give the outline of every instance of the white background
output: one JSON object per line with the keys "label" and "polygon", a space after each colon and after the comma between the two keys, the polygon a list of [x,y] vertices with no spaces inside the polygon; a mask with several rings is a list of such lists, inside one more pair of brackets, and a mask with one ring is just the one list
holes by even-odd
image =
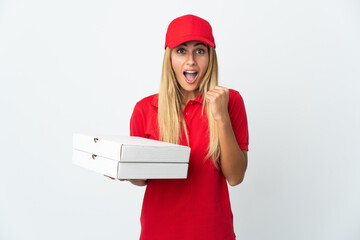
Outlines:
{"label": "white background", "polygon": [[208,20],[213,26],[219,60],[221,85],[238,90],[244,98],[248,116],[250,138],[249,165],[244,183],[230,189],[237,238],[251,240],[305,239],[350,240],[360,239],[360,96],[360,2],[356,0],[322,0],[288,1],[284,0],[226,1],[93,1],[77,0],[49,1],[1,0],[0,5],[0,105],[1,109],[0,140],[0,239],[8,240],[17,239],[37,240],[50,239],[137,239],[140,231],[139,219],[144,188],[133,186],[126,182],[114,181],[71,164],[72,136],[73,132],[129,135],[129,117],[136,102],[142,98],[158,91],[166,27],[173,18],[189,13],[198,15]]}

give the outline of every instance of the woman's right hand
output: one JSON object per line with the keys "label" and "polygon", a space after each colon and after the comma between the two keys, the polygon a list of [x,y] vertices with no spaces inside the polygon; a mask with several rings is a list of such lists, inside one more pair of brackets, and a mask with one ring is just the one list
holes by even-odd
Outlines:
{"label": "woman's right hand", "polygon": [[[147,179],[119,179],[117,180],[124,181],[129,181],[133,184],[139,186],[145,186],[147,183]],[[104,175],[104,176],[109,178],[113,180],[114,180],[116,179],[107,175]]]}
{"label": "woman's right hand", "polygon": [[128,179],[128,181],[129,181],[133,184],[137,186],[145,186],[147,183],[147,179]]}

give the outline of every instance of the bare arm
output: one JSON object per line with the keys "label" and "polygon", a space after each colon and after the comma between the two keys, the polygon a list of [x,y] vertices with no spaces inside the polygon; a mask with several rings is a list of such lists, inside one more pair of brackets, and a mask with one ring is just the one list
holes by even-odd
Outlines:
{"label": "bare arm", "polygon": [[220,160],[220,166],[223,173],[225,177],[231,186],[235,186],[239,184],[243,181],[247,166],[247,151],[240,149],[236,140],[231,124],[230,118],[226,121],[217,122],[218,129],[219,133],[220,147],[221,151]]}
{"label": "bare arm", "polygon": [[236,186],[242,182],[246,171],[247,165],[247,151],[241,150],[236,140],[236,138],[232,128],[230,117],[227,108],[228,101],[229,95],[229,90],[226,88],[218,86],[208,92],[206,96],[206,100],[210,103],[212,115],[216,122],[219,134],[220,148],[221,152],[220,159],[220,166],[223,173],[228,182],[232,186]]}

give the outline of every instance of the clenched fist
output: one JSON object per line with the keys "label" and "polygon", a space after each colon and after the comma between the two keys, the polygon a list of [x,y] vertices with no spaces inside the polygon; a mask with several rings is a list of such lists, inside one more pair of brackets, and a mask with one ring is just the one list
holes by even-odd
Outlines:
{"label": "clenched fist", "polygon": [[210,105],[211,112],[213,117],[216,122],[221,121],[225,121],[229,120],[228,108],[227,108],[229,96],[229,91],[226,87],[217,86],[216,87],[210,90],[206,93],[206,99]]}

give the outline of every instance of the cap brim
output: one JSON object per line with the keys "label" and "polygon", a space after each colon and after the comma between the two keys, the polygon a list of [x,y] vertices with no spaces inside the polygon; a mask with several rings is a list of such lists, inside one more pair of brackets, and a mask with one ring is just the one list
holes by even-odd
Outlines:
{"label": "cap brim", "polygon": [[165,46],[165,48],[167,47],[171,48],[171,49],[176,47],[183,43],[190,41],[200,41],[211,47],[215,48],[216,47],[215,43],[211,41],[206,38],[199,36],[189,35],[178,38],[177,37],[176,41],[169,42],[167,46]]}

